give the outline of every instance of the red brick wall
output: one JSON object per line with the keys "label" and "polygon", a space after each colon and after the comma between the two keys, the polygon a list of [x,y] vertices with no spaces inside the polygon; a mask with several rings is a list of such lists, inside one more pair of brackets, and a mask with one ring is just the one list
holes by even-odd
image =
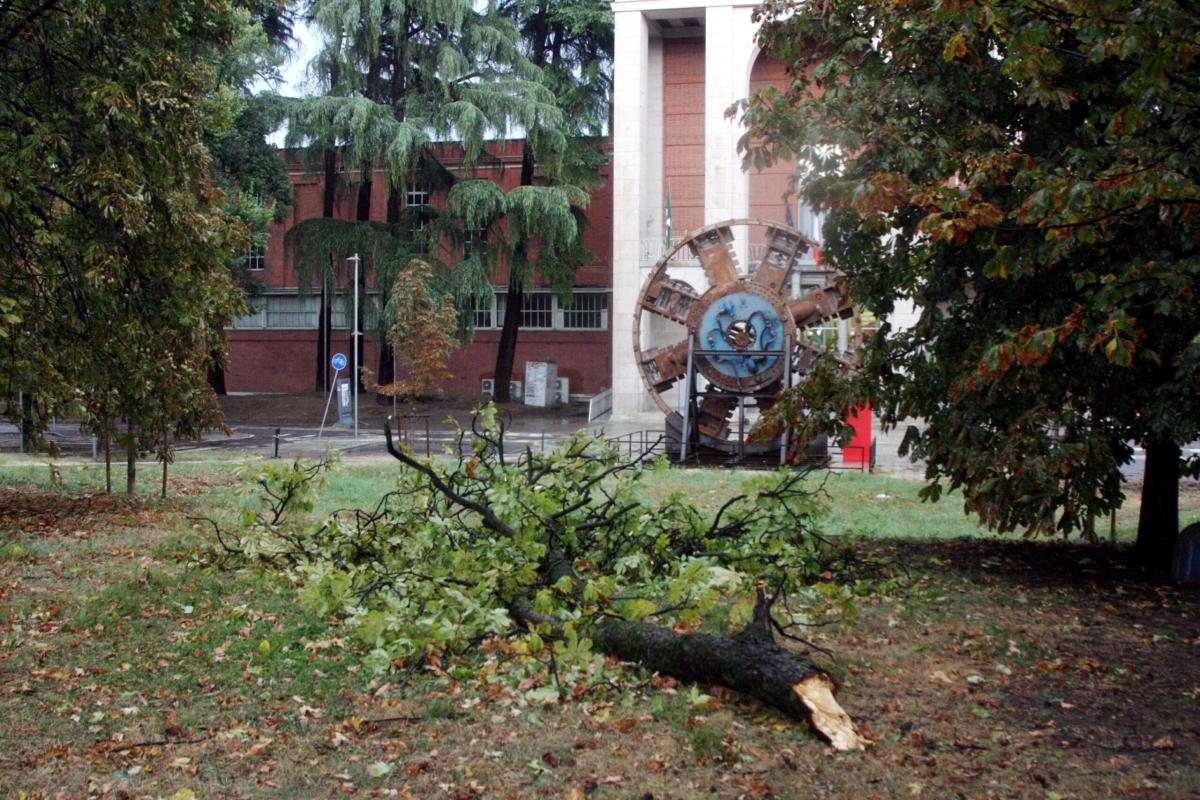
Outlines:
{"label": "red brick wall", "polygon": [[704,147],[705,137],[704,114],[705,48],[703,39],[663,39],[663,203],[665,208],[667,190],[670,189],[672,210],[672,237],[679,238],[689,230],[704,226]]}
{"label": "red brick wall", "polygon": [[[794,171],[794,161],[776,164],[761,171],[753,171],[749,178],[749,217],[766,219],[782,222],[786,222],[786,203],[783,195],[788,191],[788,181]],[[751,94],[767,86],[786,87],[788,81],[784,63],[761,54],[752,68],[749,89]]]}
{"label": "red brick wall", "polygon": [[[271,331],[228,331],[227,336],[231,356],[226,378],[228,390],[234,392],[305,392],[314,390],[316,347],[316,331],[275,330]],[[523,380],[526,361],[556,361],[559,377],[569,379],[572,393],[592,394],[610,385],[611,365],[611,331],[521,331],[514,366],[514,380]],[[477,332],[473,341],[453,356],[448,366],[452,378],[440,387],[446,392],[467,395],[478,395],[481,379],[492,377],[500,332],[491,330]],[[378,346],[373,334],[364,337],[364,365],[373,370],[378,366]],[[332,338],[332,351],[352,356],[350,337],[340,330]]]}
{"label": "red brick wall", "polygon": [[[589,394],[597,392],[611,384],[611,331],[590,331],[572,332],[550,331],[522,331],[519,337],[514,366],[514,380],[523,380],[526,361],[555,361],[559,378],[569,378],[571,392]],[[481,379],[492,377],[500,331],[479,331],[469,346],[454,357],[449,366],[454,379],[447,384],[446,390],[464,394],[478,394]]]}
{"label": "red brick wall", "polygon": [[[268,393],[313,391],[315,386],[317,338],[315,330],[278,330],[232,331],[225,332],[229,348],[229,366],[226,372],[227,389],[232,392],[259,392]],[[374,335],[364,336],[364,365],[372,369],[377,368],[378,350]],[[335,331],[331,337],[332,352],[341,352],[352,358],[350,337],[346,331]]]}

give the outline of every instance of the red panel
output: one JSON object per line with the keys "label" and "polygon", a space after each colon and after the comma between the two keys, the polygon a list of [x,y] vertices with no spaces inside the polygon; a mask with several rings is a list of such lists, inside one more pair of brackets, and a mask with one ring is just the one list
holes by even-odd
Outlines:
{"label": "red panel", "polygon": [[843,450],[843,461],[847,464],[855,464],[869,466],[872,435],[872,412],[869,404],[852,411],[847,420],[855,432],[850,442]]}

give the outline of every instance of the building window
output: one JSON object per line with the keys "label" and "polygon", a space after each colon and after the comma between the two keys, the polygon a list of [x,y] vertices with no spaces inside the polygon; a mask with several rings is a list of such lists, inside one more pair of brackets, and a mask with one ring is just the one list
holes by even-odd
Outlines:
{"label": "building window", "polygon": [[493,297],[481,300],[475,297],[470,298],[470,305],[472,316],[472,324],[475,329],[490,329],[496,327],[495,321],[496,317],[495,310],[495,305],[496,299],[494,295]]}
{"label": "building window", "polygon": [[249,312],[245,315],[235,318],[233,325],[233,329],[260,329],[266,326],[266,299],[263,297],[247,298],[247,304],[250,308]]}
{"label": "building window", "polygon": [[[320,297],[314,294],[300,295],[296,290],[284,291],[260,295],[248,300],[251,312],[234,320],[233,328],[239,330],[272,329],[295,330],[314,330],[318,328],[320,313]],[[352,312],[343,295],[339,294],[331,299],[329,308],[331,328],[337,330],[348,330]],[[380,309],[380,298],[377,292],[371,291],[360,296],[363,313],[363,332],[372,331],[378,324]]]}
{"label": "building window", "polygon": [[319,297],[313,294],[302,296],[298,295],[268,295],[264,298],[266,302],[266,327],[273,329],[313,329],[317,327],[320,303]]}
{"label": "building window", "polygon": [[521,329],[554,329],[554,295],[542,292],[534,292],[526,295],[523,299],[521,318]]}
{"label": "building window", "polygon": [[423,183],[414,183],[407,188],[405,198],[405,205],[409,207],[429,205],[430,197],[430,191],[428,185]]}
{"label": "building window", "polygon": [[265,247],[250,245],[245,255],[245,262],[246,268],[250,271],[263,271],[265,268]]}
{"label": "building window", "polygon": [[561,322],[558,327],[569,330],[603,330],[607,328],[608,296],[607,292],[574,292],[569,304],[561,307]]}
{"label": "building window", "polygon": [[[352,330],[351,322],[353,314],[353,300],[352,293],[346,294],[340,291],[331,300],[331,317],[330,321],[331,329],[338,330]],[[362,332],[374,331],[378,324],[379,314],[379,295],[373,290],[360,294],[360,301],[363,319],[362,326]]]}
{"label": "building window", "polygon": [[463,258],[469,258],[473,256],[483,256],[485,252],[487,243],[486,236],[486,230],[482,228],[465,228],[463,234]]}
{"label": "building window", "polygon": [[[569,331],[604,330],[608,329],[608,316],[609,298],[607,290],[575,290],[569,302],[562,302],[553,292],[540,290],[526,294],[522,304],[522,328],[532,330],[565,330]],[[507,293],[501,290],[495,292],[494,303],[471,304],[475,329],[497,329],[503,327],[507,302]]]}

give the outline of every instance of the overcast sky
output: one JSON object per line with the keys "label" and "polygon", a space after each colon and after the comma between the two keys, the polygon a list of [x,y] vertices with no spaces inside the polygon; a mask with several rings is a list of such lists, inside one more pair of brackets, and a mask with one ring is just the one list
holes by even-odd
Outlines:
{"label": "overcast sky", "polygon": [[[295,22],[293,33],[296,41],[290,57],[281,68],[282,81],[276,89],[279,94],[286,96],[300,97],[310,93],[306,76],[306,72],[309,61],[316,55],[319,47],[319,38],[317,32],[302,20]],[[270,139],[275,146],[283,147],[287,127],[281,127]],[[259,88],[265,89],[269,87],[264,85]]]}

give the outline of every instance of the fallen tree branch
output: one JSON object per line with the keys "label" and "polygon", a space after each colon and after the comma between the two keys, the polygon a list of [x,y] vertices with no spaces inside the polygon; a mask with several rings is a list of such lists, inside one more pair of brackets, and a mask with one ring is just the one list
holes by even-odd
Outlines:
{"label": "fallen tree branch", "polygon": [[105,752],[119,752],[146,747],[187,744],[197,743],[213,739],[212,734],[190,739],[170,739],[150,740],[121,744],[115,743],[108,740],[97,743],[94,747]]}

